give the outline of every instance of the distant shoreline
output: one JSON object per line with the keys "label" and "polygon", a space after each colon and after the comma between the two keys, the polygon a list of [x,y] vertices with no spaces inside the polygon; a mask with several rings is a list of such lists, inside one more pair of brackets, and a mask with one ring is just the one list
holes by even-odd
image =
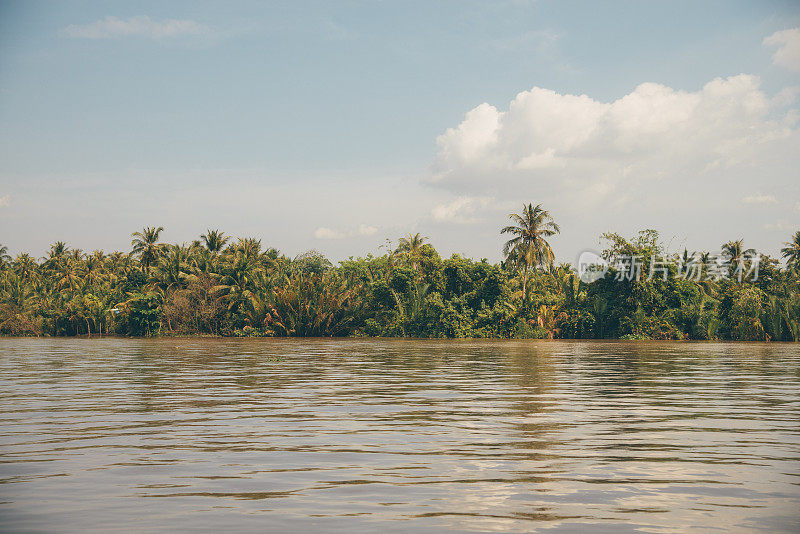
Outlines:
{"label": "distant shoreline", "polygon": [[418,341],[445,342],[490,342],[494,341],[536,343],[611,343],[634,344],[640,343],[657,344],[759,344],[767,346],[778,344],[785,344],[794,345],[794,341],[730,340],[717,339],[711,340],[675,339],[666,340],[650,339],[592,338],[573,339],[569,338],[543,338],[539,339],[529,338],[479,338],[475,337],[449,338],[391,337],[382,336],[378,337],[361,336],[339,337],[326,336],[312,337],[265,336],[255,337],[230,336],[206,334],[185,334],[146,336],[127,336],[116,334],[88,336],[85,334],[70,336],[20,336],[0,335],[0,343],[4,340],[152,340],[220,340],[265,341],[269,340],[282,341],[290,340],[295,341]]}
{"label": "distant shoreline", "polygon": [[420,233],[404,236],[383,255],[351,258],[335,265],[316,250],[290,258],[252,238],[232,239],[219,230],[208,230],[191,244],[159,243],[160,227],[149,227],[133,234],[132,253],[85,252],[54,242],[47,257],[38,260],[24,253],[11,259],[0,244],[0,336],[92,337],[115,335],[133,338],[356,338],[389,339],[539,339],[654,341],[800,341],[800,231],[781,249],[788,266],[750,249],[740,239],[722,244],[719,252],[687,251],[669,253],[655,230],[644,230],[631,239],[612,233],[603,234],[604,251],[582,253],[578,266],[556,264],[548,239],[561,231],[542,206],[527,204],[500,233],[510,236],[503,249],[505,260],[496,264],[453,255],[444,259]]}

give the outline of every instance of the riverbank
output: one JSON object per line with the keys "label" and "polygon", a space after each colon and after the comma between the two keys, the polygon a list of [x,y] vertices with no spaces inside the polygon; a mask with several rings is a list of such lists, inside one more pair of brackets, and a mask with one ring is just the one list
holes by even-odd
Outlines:
{"label": "riverbank", "polygon": [[[192,245],[157,243],[159,229],[149,228],[137,235],[134,253],[86,254],[57,242],[41,263],[26,255],[0,261],[0,335],[39,335],[62,336],[109,334],[132,336],[202,335],[244,337],[301,337],[593,339],[800,341],[800,273],[795,262],[783,268],[776,260],[744,249],[740,240],[726,243],[721,254],[698,253],[668,254],[655,232],[648,229],[629,241],[616,234],[604,234],[608,248],[595,258],[606,263],[600,275],[585,276],[568,264],[520,262],[510,251],[501,263],[471,260],[455,254],[445,259],[419,235],[402,238],[401,246],[379,257],[352,258],[335,265],[314,251],[291,259],[251,238],[228,244],[223,233],[210,231]],[[661,272],[656,277],[644,267],[659,261]]]}

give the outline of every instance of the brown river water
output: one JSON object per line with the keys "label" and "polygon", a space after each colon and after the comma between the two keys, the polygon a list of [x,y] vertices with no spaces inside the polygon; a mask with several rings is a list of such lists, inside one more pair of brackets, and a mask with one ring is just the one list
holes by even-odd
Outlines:
{"label": "brown river water", "polygon": [[0,339],[0,532],[24,532],[366,532],[800,532],[800,345],[527,341],[110,339]]}

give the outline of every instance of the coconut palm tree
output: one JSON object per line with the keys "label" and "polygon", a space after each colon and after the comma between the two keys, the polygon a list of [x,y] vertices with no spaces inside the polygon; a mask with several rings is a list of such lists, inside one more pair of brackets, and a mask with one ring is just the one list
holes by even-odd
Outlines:
{"label": "coconut palm tree", "polygon": [[731,274],[735,276],[737,272],[738,274],[737,280],[741,281],[746,258],[751,258],[756,255],[755,249],[751,248],[747,249],[743,249],[743,240],[741,239],[734,241],[730,241],[722,246],[722,252],[729,259]]}
{"label": "coconut palm tree", "polygon": [[239,238],[237,243],[228,249],[234,252],[238,252],[246,255],[251,260],[256,260],[261,253],[262,244],[260,239],[251,237],[247,238]]}
{"label": "coconut palm tree", "polygon": [[208,229],[206,234],[201,235],[201,239],[208,251],[215,254],[221,252],[231,237],[225,236],[224,232]]}
{"label": "coconut palm tree", "polygon": [[65,255],[69,250],[65,242],[58,241],[51,245],[49,254],[50,258],[59,258]]}
{"label": "coconut palm tree", "polygon": [[67,260],[59,265],[59,267],[55,273],[56,287],[59,291],[72,291],[79,287],[81,282],[84,280],[84,270],[81,263],[75,260]]}
{"label": "coconut palm tree", "polygon": [[790,242],[783,243],[787,246],[781,249],[782,256],[786,259],[789,267],[797,272],[800,272],[800,231],[797,231]]}
{"label": "coconut palm tree", "polygon": [[732,264],[737,264],[742,261],[748,256],[756,253],[755,249],[750,248],[745,250],[743,248],[743,240],[740,239],[735,241],[730,241],[722,246],[722,251],[729,259]]}
{"label": "coconut palm tree", "polygon": [[255,279],[260,269],[259,263],[244,252],[238,251],[223,271],[223,275],[218,284],[213,288],[213,292],[227,302],[228,311],[237,311],[242,304],[253,296],[252,287]]}
{"label": "coconut palm tree", "polygon": [[11,260],[11,256],[8,254],[8,250],[7,246],[0,244],[0,269],[3,269],[7,263]]}
{"label": "coconut palm tree", "polygon": [[176,286],[183,284],[187,278],[189,269],[188,261],[189,255],[189,250],[187,247],[175,244],[168,247],[166,252],[161,257],[156,270],[160,279],[161,288],[170,289]]}
{"label": "coconut palm tree", "polygon": [[514,259],[513,263],[523,266],[523,295],[526,295],[527,282],[529,270],[538,266],[544,266],[553,267],[554,255],[550,246],[546,239],[560,232],[560,227],[553,220],[548,211],[542,209],[541,204],[534,206],[530,204],[523,206],[522,214],[510,214],[509,218],[517,224],[501,229],[501,234],[509,233],[515,236],[504,244],[503,251],[504,255]]}
{"label": "coconut palm tree", "polygon": [[420,233],[412,234],[409,233],[407,236],[399,239],[398,246],[395,253],[405,256],[411,263],[414,270],[417,270],[418,261],[424,242],[427,238],[420,235]]}
{"label": "coconut palm tree", "polygon": [[101,251],[95,251],[95,253],[89,256],[87,256],[84,262],[84,271],[83,273],[86,283],[90,285],[96,285],[102,282],[105,276],[103,261],[103,255]]}
{"label": "coconut palm tree", "polygon": [[163,227],[145,227],[142,232],[136,232],[131,235],[135,239],[131,240],[132,254],[138,255],[146,274],[149,272],[149,268],[152,263],[156,261],[161,254],[162,248],[158,242],[160,233],[163,231]]}
{"label": "coconut palm tree", "polygon": [[38,266],[35,260],[28,253],[21,253],[14,261],[14,271],[20,276],[25,279],[29,279],[36,274]]}

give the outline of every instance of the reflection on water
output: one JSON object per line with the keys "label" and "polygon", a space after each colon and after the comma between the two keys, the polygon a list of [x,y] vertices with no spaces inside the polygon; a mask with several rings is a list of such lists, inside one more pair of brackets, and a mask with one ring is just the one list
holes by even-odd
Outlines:
{"label": "reflection on water", "polygon": [[337,340],[252,340],[0,339],[0,528],[4,531],[161,531],[168,529],[291,531],[473,531],[646,532],[767,530],[800,531],[800,347],[784,344],[730,344]]}

